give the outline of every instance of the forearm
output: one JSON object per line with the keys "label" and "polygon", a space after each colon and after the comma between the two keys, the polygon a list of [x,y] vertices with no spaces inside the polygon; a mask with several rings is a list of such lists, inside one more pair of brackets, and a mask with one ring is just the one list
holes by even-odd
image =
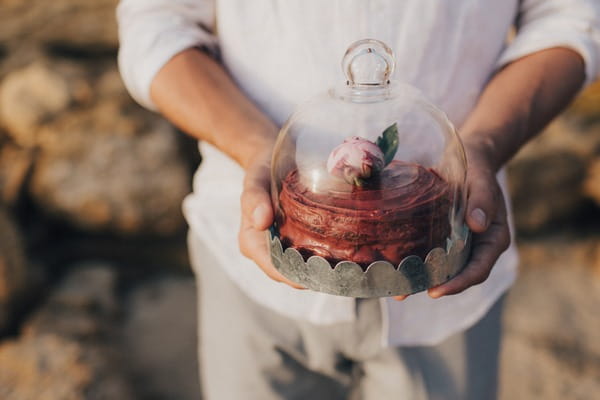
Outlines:
{"label": "forearm", "polygon": [[[585,79],[585,72],[582,58],[574,51],[564,48],[553,48],[535,53],[511,63],[494,75],[483,92],[475,108],[459,131],[467,149],[467,157],[484,155],[492,171],[497,171],[503,165],[518,151],[521,146],[541,130],[558,114],[564,109],[581,87]],[[477,148],[476,155],[469,154],[469,148]]]}
{"label": "forearm", "polygon": [[190,49],[180,53],[171,59],[158,73],[152,83],[150,91],[152,100],[163,115],[182,130],[198,139],[211,143],[227,154],[245,168],[256,152],[272,144],[277,132],[275,124],[258,109],[239,89],[221,65],[198,49]]}

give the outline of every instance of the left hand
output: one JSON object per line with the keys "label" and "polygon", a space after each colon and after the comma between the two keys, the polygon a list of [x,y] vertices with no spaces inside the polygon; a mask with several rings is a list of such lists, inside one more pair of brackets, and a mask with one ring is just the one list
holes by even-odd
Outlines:
{"label": "left hand", "polygon": [[[488,277],[499,256],[507,249],[510,243],[510,235],[504,198],[496,177],[496,171],[492,164],[491,159],[481,147],[465,142],[465,149],[468,161],[468,167],[466,181],[467,196],[466,223],[473,233],[472,242],[472,253],[467,265],[459,274],[447,282],[428,290],[429,297],[435,298],[460,293],[472,286],[484,282]],[[396,296],[396,300],[402,300],[408,296]]]}
{"label": "left hand", "polygon": [[252,156],[246,166],[246,172],[241,200],[242,217],[238,239],[240,249],[243,255],[255,262],[264,273],[273,280],[286,284],[295,289],[305,289],[302,286],[284,277],[273,265],[269,253],[265,231],[273,223],[274,215],[270,195],[270,169],[271,151],[269,146],[265,146],[265,149]]}

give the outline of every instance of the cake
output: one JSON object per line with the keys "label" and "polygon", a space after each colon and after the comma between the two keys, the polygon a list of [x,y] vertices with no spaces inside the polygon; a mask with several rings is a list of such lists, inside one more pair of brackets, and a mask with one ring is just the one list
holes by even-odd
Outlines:
{"label": "cake", "polygon": [[353,261],[364,268],[374,261],[385,260],[397,266],[406,256],[417,255],[423,259],[431,249],[438,247],[445,248],[446,240],[450,234],[450,213],[452,202],[451,191],[448,183],[433,170],[414,163],[393,160],[380,171],[357,186],[331,175],[325,176],[319,190],[315,192],[307,185],[298,169],[291,170],[282,181],[279,197],[280,210],[276,224],[284,248],[292,247],[298,250],[306,259],[313,255],[324,257],[333,265],[340,261]]}
{"label": "cake", "polygon": [[381,42],[369,39],[352,43],[341,62],[346,79],[338,85],[300,105],[282,127],[273,147],[270,170],[270,187],[273,215],[273,221],[266,234],[271,263],[283,277],[308,289],[328,294],[361,298],[385,297],[412,294],[438,285],[452,278],[465,266],[471,251],[471,233],[465,224],[467,161],[461,140],[450,120],[418,88],[390,80],[394,64],[392,51]]}

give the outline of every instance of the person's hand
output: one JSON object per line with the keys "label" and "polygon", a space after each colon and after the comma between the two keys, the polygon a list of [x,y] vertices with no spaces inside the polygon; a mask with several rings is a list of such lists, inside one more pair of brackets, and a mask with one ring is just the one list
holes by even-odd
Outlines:
{"label": "person's hand", "polygon": [[273,222],[274,216],[270,195],[270,168],[271,150],[261,152],[250,161],[246,169],[243,191],[241,198],[242,217],[240,230],[238,238],[241,252],[257,264],[267,276],[276,281],[284,283],[296,289],[303,289],[303,287],[289,280],[276,270],[270,259],[265,232]]}
{"label": "person's hand", "polygon": [[484,282],[488,277],[499,256],[507,249],[510,243],[510,235],[504,198],[496,177],[496,170],[491,161],[491,156],[481,149],[482,147],[465,142],[465,150],[467,155],[468,165],[466,184],[467,194],[466,223],[473,233],[471,257],[462,272],[447,282],[436,287],[429,289],[428,293],[433,298],[460,293],[472,286]]}
{"label": "person's hand", "polygon": [[[491,158],[480,147],[466,142],[465,146],[468,162],[468,167],[466,181],[467,196],[466,223],[473,233],[471,257],[463,270],[456,276],[447,282],[428,290],[429,297],[436,298],[459,293],[486,280],[498,258],[508,247],[510,243],[510,235],[505,202],[496,177],[496,171],[491,162]],[[396,296],[395,300],[403,300],[408,296]]]}
{"label": "person's hand", "polygon": [[467,174],[467,224],[474,233],[472,255],[465,269],[450,281],[429,290],[429,295],[434,298],[462,292],[469,287],[482,282],[487,278],[497,259],[510,243],[505,204],[495,176],[498,169],[503,165],[531,138],[537,134],[568,105],[581,88],[585,80],[585,63],[581,55],[571,49],[559,46],[532,53],[513,61],[495,72],[480,95],[476,104],[460,128],[469,166]]}

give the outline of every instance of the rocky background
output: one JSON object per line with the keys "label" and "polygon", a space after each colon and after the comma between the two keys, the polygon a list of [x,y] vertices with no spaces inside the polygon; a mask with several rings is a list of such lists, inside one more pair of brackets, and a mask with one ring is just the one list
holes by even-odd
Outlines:
{"label": "rocky background", "polygon": [[[155,115],[136,106],[123,89],[116,67],[117,36],[114,15],[116,0],[77,1],[3,0],[0,4],[0,400],[151,399],[199,399],[195,353],[195,293],[185,248],[185,224],[180,211],[180,202],[190,190],[192,172],[200,161],[195,144]],[[600,83],[586,90],[565,114],[520,153],[510,164],[509,171],[522,263],[521,275],[508,300],[501,381],[501,399],[591,399],[600,392],[600,318],[596,310],[600,309]]]}

